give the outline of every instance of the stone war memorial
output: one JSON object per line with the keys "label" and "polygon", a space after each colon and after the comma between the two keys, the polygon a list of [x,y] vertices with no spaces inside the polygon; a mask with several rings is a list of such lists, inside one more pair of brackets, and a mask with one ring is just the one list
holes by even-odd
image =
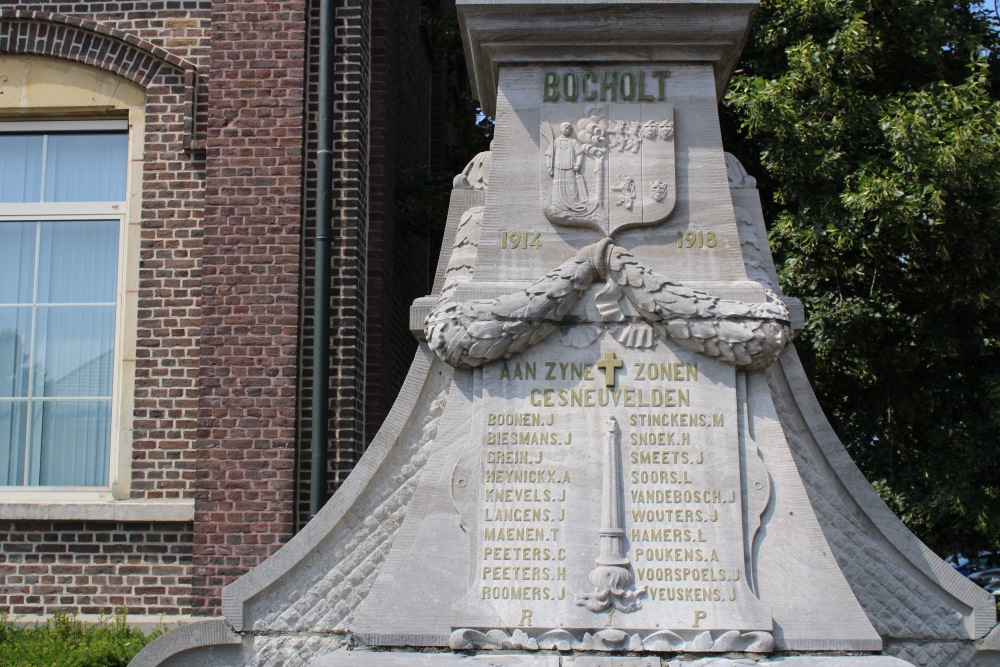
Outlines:
{"label": "stone war memorial", "polygon": [[316,518],[276,555],[225,589],[224,617],[175,629],[139,653],[133,665],[672,667],[757,665],[857,667],[1000,665],[996,611],[992,597],[952,570],[909,532],[877,496],[839,443],[816,402],[791,342],[804,317],[798,300],[780,295],[754,180],[722,147],[717,107],[748,34],[758,0],[519,1],[457,0],[466,53],[483,110],[497,119],[494,144],[455,179],[443,253],[433,293],[412,306],[413,329],[423,342],[391,415],[352,475]]}

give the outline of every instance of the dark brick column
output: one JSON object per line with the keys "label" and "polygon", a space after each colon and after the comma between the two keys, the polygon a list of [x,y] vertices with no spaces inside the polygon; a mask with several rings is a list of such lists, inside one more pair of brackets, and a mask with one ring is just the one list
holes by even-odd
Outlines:
{"label": "dark brick column", "polygon": [[203,282],[196,515],[193,553],[195,613],[216,614],[221,587],[261,562],[292,536],[294,477],[303,138],[304,53],[306,34],[305,1],[213,3],[209,85],[206,209],[204,229]]}
{"label": "dark brick column", "polygon": [[[368,245],[370,33],[372,16],[369,0],[341,0],[335,7],[334,59],[335,80],[333,121],[334,133],[332,187],[333,212],[331,246],[330,316],[331,367],[329,380],[328,495],[338,487],[364,451],[365,387]],[[303,310],[301,337],[300,395],[301,407],[297,501],[300,526],[309,520],[311,419],[312,415],[313,291],[308,277],[315,264],[313,248],[315,212],[313,206],[317,186],[315,163],[318,82],[319,0],[309,0],[310,22],[308,65],[306,206],[303,263]]]}
{"label": "dark brick column", "polygon": [[397,187],[402,178],[414,179],[430,172],[429,157],[431,126],[436,120],[431,115],[433,56],[430,44],[420,25],[420,2],[397,3],[386,0],[374,0],[372,9],[371,104],[369,254],[366,336],[369,353],[366,363],[365,411],[366,423],[365,442],[370,442],[390,410],[412,360],[417,344],[409,329],[409,309],[413,300],[430,292],[432,271],[428,255],[428,239],[401,228],[395,214],[401,204]]}

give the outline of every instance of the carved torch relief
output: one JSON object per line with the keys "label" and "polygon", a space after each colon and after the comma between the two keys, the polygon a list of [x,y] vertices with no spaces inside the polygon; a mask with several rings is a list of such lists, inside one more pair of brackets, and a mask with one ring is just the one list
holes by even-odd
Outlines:
{"label": "carved torch relief", "polygon": [[[666,220],[673,211],[676,202],[673,106],[663,103],[665,71],[651,72],[543,72],[543,104],[540,129],[540,200],[545,217],[554,224],[592,229],[611,238],[617,230],[656,225]],[[584,102],[582,114],[570,111],[579,102]]]}

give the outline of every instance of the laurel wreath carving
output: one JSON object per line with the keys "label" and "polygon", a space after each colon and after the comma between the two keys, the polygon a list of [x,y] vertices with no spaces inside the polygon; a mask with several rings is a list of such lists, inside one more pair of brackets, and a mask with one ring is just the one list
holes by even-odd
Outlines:
{"label": "laurel wreath carving", "polygon": [[766,302],[750,303],[728,300],[681,286],[642,266],[635,257],[607,238],[586,247],[522,291],[491,300],[457,302],[444,293],[425,322],[425,335],[430,346],[441,359],[456,368],[471,369],[518,353],[538,343],[554,332],[591,285],[599,279],[607,284],[595,297],[595,305],[606,323],[623,319],[619,305],[622,300],[628,301],[643,321],[654,325],[656,332],[687,350],[721,360],[751,371],[763,369],[776,360],[792,339],[791,316],[775,292],[765,291]]}

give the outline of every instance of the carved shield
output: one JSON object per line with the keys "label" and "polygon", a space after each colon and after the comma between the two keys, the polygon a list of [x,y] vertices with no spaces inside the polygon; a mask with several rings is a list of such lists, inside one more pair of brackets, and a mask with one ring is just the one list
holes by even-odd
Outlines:
{"label": "carved shield", "polygon": [[546,219],[557,225],[591,228],[610,238],[620,229],[657,225],[667,219],[674,209],[676,194],[673,106],[661,104],[611,104],[587,109],[583,117],[558,117],[559,109],[543,115],[541,121],[540,162],[540,200]]}

